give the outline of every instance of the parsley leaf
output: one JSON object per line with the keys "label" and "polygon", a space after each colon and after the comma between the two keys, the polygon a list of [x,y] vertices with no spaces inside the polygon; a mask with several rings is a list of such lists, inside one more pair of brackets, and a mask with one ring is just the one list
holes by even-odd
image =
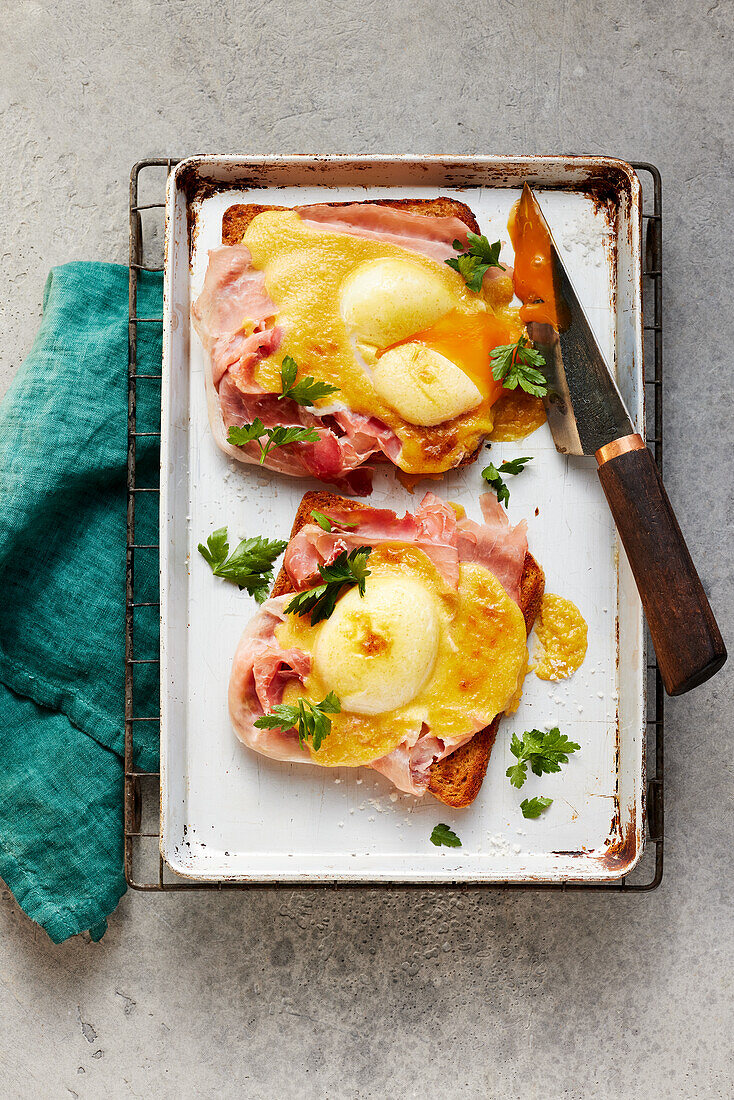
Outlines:
{"label": "parsley leaf", "polygon": [[357,585],[360,596],[364,595],[366,578],[370,573],[366,566],[367,559],[372,551],[371,547],[363,546],[353,550],[348,554],[343,550],[331,564],[317,567],[324,583],[311,589],[298,593],[285,608],[285,613],[294,613],[300,616],[311,613],[311,626],[330,617],[334,610],[337,599],[344,587]]}
{"label": "parsley leaf", "polygon": [[[306,442],[317,442],[319,438],[318,431],[314,428],[305,428],[301,426],[289,426],[279,425],[266,429],[259,417],[251,424],[245,424],[240,427],[232,426],[228,429],[227,441],[231,444],[237,446],[243,446],[251,441],[256,440],[260,449],[260,463],[263,464],[268,453],[272,447],[284,446],[288,444]],[[267,439],[266,443],[261,442],[264,435]]]}
{"label": "parsley leaf", "polygon": [[500,467],[500,472],[513,475],[519,474],[527,463],[532,460],[532,456],[526,456],[524,457],[520,457],[510,460],[503,461]]}
{"label": "parsley leaf", "polygon": [[430,838],[431,842],[437,846],[444,845],[450,847],[461,847],[462,843],[458,837],[449,826],[444,823],[439,823],[433,829]]}
{"label": "parsley leaf", "polygon": [[530,763],[531,769],[535,775],[560,771],[560,765],[568,762],[568,755],[580,749],[579,744],[569,741],[566,736],[561,734],[557,726],[545,733],[536,729],[524,732],[522,741],[513,733],[510,749],[519,762],[507,769],[506,774],[514,788],[521,788],[527,777],[527,764]]}
{"label": "parsley leaf", "polygon": [[242,540],[230,556],[227,531],[227,527],[222,527],[209,536],[206,545],[200,543],[197,548],[210,566],[214,575],[238,584],[240,590],[245,589],[261,604],[266,598],[269,586],[273,578],[272,565],[288,544],[284,541],[256,537]]}
{"label": "parsley leaf", "polygon": [[332,529],[332,523],[328,516],[317,510],[312,510],[310,514],[318,525],[324,530],[330,532]]}
{"label": "parsley leaf", "polygon": [[208,537],[206,546],[199,544],[198,549],[213,570],[219,562],[223,562],[227,557],[229,550],[228,542],[227,527],[225,526],[215,531]]}
{"label": "parsley leaf", "polygon": [[322,382],[316,382],[313,376],[306,376],[296,383],[298,367],[294,359],[287,355],[283,360],[281,370],[282,391],[278,399],[289,398],[302,406],[313,406],[317,400],[335,393],[339,392],[338,387]]}
{"label": "parsley leaf", "polygon": [[340,700],[332,690],[320,703],[314,703],[302,697],[298,701],[297,705],[280,704],[274,707],[271,713],[265,714],[254,722],[255,727],[266,729],[297,729],[300,747],[306,742],[311,742],[314,751],[318,752],[323,741],[331,733],[331,720],[327,715],[341,712]]}
{"label": "parsley leaf", "polygon": [[545,365],[545,360],[541,353],[531,347],[528,339],[524,335],[514,344],[497,346],[490,353],[493,377],[498,381],[502,381],[504,388],[515,389],[519,385],[526,393],[543,398],[548,392],[546,377],[537,368]]}
{"label": "parsley leaf", "polygon": [[502,478],[502,474],[508,474],[515,475],[521,472],[527,462],[532,461],[532,456],[513,459],[509,461],[503,461],[498,470],[491,462],[480,474],[486,480],[492,489],[496,492],[498,501],[506,507],[510,497],[509,489]]}
{"label": "parsley leaf", "polygon": [[521,802],[520,807],[524,818],[529,819],[533,819],[539,817],[542,812],[552,804],[553,799],[542,796],[538,796],[531,799],[525,799]]}
{"label": "parsley leaf", "polygon": [[446,260],[446,264],[461,274],[469,288],[477,293],[481,291],[483,278],[489,267],[497,267],[505,271],[505,266],[499,263],[501,244],[499,240],[491,244],[485,236],[467,232],[467,238],[468,246],[463,245],[458,239],[453,242],[454,249],[463,254],[458,257],[454,257]]}
{"label": "parsley leaf", "polygon": [[254,440],[259,441],[260,437],[265,433],[265,428],[263,423],[258,416],[252,423],[243,425],[239,427],[235,426],[230,426],[228,430],[227,440],[231,445],[242,446]]}
{"label": "parsley leaf", "polygon": [[482,470],[481,475],[496,493],[498,501],[506,507],[510,497],[509,490],[502,478],[498,469],[491,462],[486,468]]}
{"label": "parsley leaf", "polygon": [[313,509],[310,514],[318,525],[325,531],[332,531],[334,522],[340,527],[349,528],[357,528],[357,523],[348,522],[343,520],[333,520],[322,512]]}

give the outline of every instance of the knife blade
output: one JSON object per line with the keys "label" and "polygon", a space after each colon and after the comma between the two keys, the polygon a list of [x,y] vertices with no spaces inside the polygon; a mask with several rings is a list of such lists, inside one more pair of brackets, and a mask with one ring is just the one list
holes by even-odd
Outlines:
{"label": "knife blade", "polygon": [[[557,328],[540,320],[527,321],[528,336],[544,358],[548,392],[544,399],[548,421],[557,450],[568,455],[596,455],[599,477],[639,591],[667,693],[678,696],[712,677],[726,661],[727,650],[663,485],[657,466],[641,435],[637,433],[535,196],[526,183],[520,201],[516,222],[548,233],[541,250],[549,255],[555,303],[549,303],[550,315],[561,319]],[[532,259],[546,262],[541,254]]]}
{"label": "knife blade", "polygon": [[523,204],[532,204],[532,214],[541,220],[549,238],[555,290],[567,307],[566,323],[559,333],[549,324],[530,320],[527,326],[528,334],[535,347],[545,357],[548,393],[544,400],[548,422],[557,448],[562,453],[593,456],[600,448],[614,440],[633,434],[635,430],[623,400],[564,264],[539,204],[526,183],[523,191],[519,213],[523,212]]}

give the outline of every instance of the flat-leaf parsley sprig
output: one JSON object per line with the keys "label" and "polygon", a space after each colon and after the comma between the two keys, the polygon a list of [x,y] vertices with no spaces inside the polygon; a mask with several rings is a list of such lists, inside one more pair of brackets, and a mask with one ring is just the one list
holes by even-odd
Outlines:
{"label": "flat-leaf parsley sprig", "polygon": [[461,847],[462,843],[457,835],[446,823],[439,823],[433,828],[430,838],[431,842],[436,846]]}
{"label": "flat-leaf parsley sprig", "polygon": [[[247,423],[239,427],[231,426],[228,430],[227,441],[233,446],[243,446],[252,441],[257,441],[260,451],[260,463],[263,464],[271,448],[283,446],[294,443],[311,442],[318,442],[320,436],[315,428],[310,427],[278,425],[267,429],[259,417],[252,424]],[[266,442],[261,442],[264,435]]]}
{"label": "flat-leaf parsley sprig", "polygon": [[520,807],[524,818],[529,819],[534,819],[540,816],[552,803],[553,799],[542,796],[538,796],[531,799],[525,799],[521,802]]}
{"label": "flat-leaf parsley sprig", "polygon": [[481,476],[496,493],[498,501],[506,507],[510,498],[509,489],[503,479],[502,474],[518,475],[527,463],[532,460],[532,455],[503,461],[498,469],[491,463],[481,471]]}
{"label": "flat-leaf parsley sprig", "polygon": [[446,259],[445,263],[460,274],[464,279],[468,288],[477,293],[481,291],[483,279],[486,272],[490,267],[497,267],[505,271],[505,266],[498,261],[502,243],[498,240],[491,245],[485,235],[477,235],[470,231],[467,234],[467,246],[457,239],[453,241],[453,248],[462,255]]}
{"label": "flat-leaf parsley sprig", "polygon": [[371,574],[366,564],[372,548],[367,545],[353,549],[349,554],[344,550],[328,565],[320,565],[318,569],[324,583],[299,593],[285,606],[285,612],[304,616],[310,612],[312,626],[321,621],[330,617],[335,607],[337,599],[345,586],[352,587],[357,585],[360,596],[364,596],[366,578]]}
{"label": "flat-leaf parsley sprig", "polygon": [[301,748],[305,742],[311,742],[314,752],[318,752],[323,741],[331,733],[331,720],[329,715],[341,712],[340,700],[332,690],[320,703],[314,703],[301,697],[296,705],[279,704],[269,713],[256,720],[254,724],[257,728],[287,730],[293,728],[297,730]]}
{"label": "flat-leaf parsley sprig", "polygon": [[339,388],[327,383],[315,381],[314,377],[309,375],[296,382],[298,366],[294,359],[290,356],[285,356],[281,366],[281,373],[282,391],[278,399],[288,398],[302,406],[313,406],[317,400],[339,392]]}
{"label": "flat-leaf parsley sprig", "polygon": [[560,771],[561,764],[568,763],[568,755],[580,750],[580,746],[561,734],[558,727],[554,727],[548,733],[536,729],[524,732],[521,740],[513,733],[510,747],[512,754],[516,757],[518,762],[507,769],[506,774],[514,788],[521,788],[526,780],[528,762],[535,776]]}
{"label": "flat-leaf parsley sprig", "polygon": [[246,589],[260,604],[264,601],[273,578],[272,566],[274,562],[286,548],[287,542],[280,540],[270,540],[260,537],[249,538],[241,541],[230,556],[229,549],[227,526],[216,530],[208,537],[206,545],[200,543],[197,548],[210,566],[215,575],[238,584],[241,590]]}
{"label": "flat-leaf parsley sprig", "polygon": [[533,396],[544,397],[548,391],[547,380],[538,368],[546,365],[542,354],[532,347],[527,337],[523,336],[514,344],[496,346],[490,353],[493,377],[509,390],[519,387]]}

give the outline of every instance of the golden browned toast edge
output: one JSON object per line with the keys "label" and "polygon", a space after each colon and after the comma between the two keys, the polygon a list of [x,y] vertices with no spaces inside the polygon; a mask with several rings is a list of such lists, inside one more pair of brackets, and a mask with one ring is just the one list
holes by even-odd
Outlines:
{"label": "golden browned toast edge", "polygon": [[[437,799],[454,808],[465,808],[475,799],[481,787],[502,715],[500,713],[488,727],[475,734],[471,740],[430,768],[429,790]],[[531,631],[539,611],[544,589],[544,574],[536,560],[527,551],[520,584],[520,607],[524,615],[527,633]],[[310,511],[317,510],[328,514],[329,508],[338,505],[340,509],[351,510],[364,508],[365,504],[323,490],[306,492],[294,517],[290,540],[306,523],[313,522]],[[294,588],[284,566],[281,566],[270,596],[277,596],[293,592]]]}
{"label": "golden browned toast edge", "polygon": [[[404,210],[408,212],[438,217],[454,216],[463,221],[472,232],[479,234],[479,226],[473,213],[468,205],[456,199],[440,196],[434,199],[384,199],[366,200],[366,205],[380,205]],[[270,210],[284,210],[290,208],[279,205],[235,204],[224,212],[222,220],[222,243],[226,245],[239,244],[250,222],[260,213]],[[336,208],[355,204],[348,202],[336,202],[334,203],[318,204]]]}

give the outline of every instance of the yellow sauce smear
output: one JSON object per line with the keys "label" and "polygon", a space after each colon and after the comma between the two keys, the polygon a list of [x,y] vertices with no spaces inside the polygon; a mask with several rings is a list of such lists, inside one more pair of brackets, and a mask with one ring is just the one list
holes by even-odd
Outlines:
{"label": "yellow sauce smear", "polygon": [[543,598],[540,612],[536,626],[536,635],[540,645],[539,662],[534,670],[540,679],[556,681],[570,677],[582,664],[586,655],[588,630],[586,622],[577,607],[569,599],[547,592]]}
{"label": "yellow sauce smear", "polygon": [[[425,726],[444,738],[458,740],[474,729],[482,728],[507,707],[514,695],[528,658],[523,614],[494,575],[475,563],[461,564],[458,593],[444,581],[429,558],[422,551],[398,544],[375,547],[369,559],[368,593],[371,579],[397,572],[416,578],[429,589],[438,609],[441,630],[435,664],[427,680],[410,702],[391,711],[375,714],[340,713],[332,716],[331,732],[316,753],[308,746],[314,761],[327,767],[364,765],[393,751],[404,739],[413,744]],[[289,615],[276,628],[276,639],[285,648],[295,646],[313,654],[323,622],[312,627],[308,616]],[[300,695],[317,702],[325,696],[327,687],[312,670],[304,685],[291,680],[286,686],[282,702],[293,705]]]}
{"label": "yellow sauce smear", "polygon": [[489,437],[493,441],[515,441],[523,439],[535,431],[545,423],[546,417],[543,401],[519,388],[506,391],[494,406],[494,425]]}

